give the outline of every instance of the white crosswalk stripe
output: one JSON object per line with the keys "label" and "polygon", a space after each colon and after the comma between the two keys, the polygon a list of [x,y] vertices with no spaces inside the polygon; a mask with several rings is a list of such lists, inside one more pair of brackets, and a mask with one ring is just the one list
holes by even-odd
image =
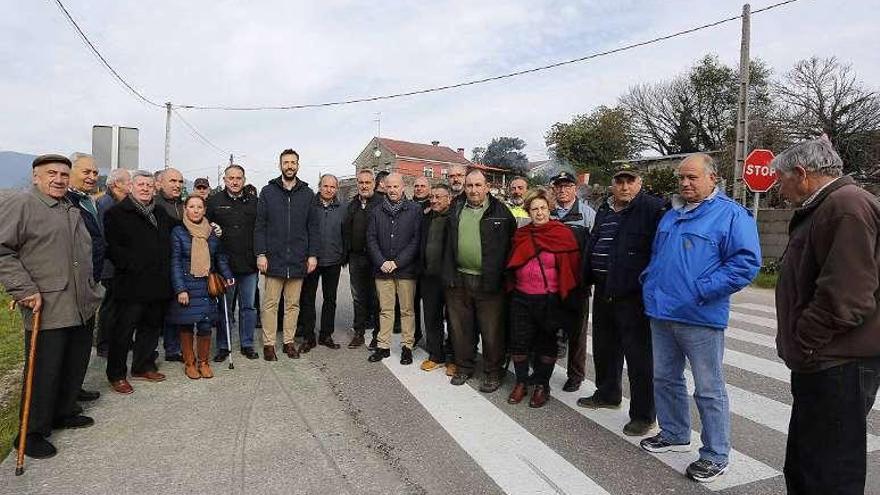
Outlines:
{"label": "white crosswalk stripe", "polygon": [[[434,418],[498,485],[506,493],[566,493],[603,494],[611,491],[586,475],[568,460],[516,422],[506,411],[469,386],[457,387],[448,386],[448,379],[440,373],[424,373],[415,366],[402,366],[397,363],[397,352],[394,348],[392,358],[384,360],[385,365]],[[731,416],[747,419],[759,427],[771,430],[781,438],[787,435],[792,406],[756,392],[728,384]],[[558,364],[551,380],[552,398],[627,443],[637,446],[642,437],[627,437],[621,430],[628,420],[629,399],[624,398],[619,410],[578,408],[577,399],[589,393],[596,385],[587,379],[583,385],[584,393],[562,393],[561,389],[566,379],[566,370]],[[732,310],[730,320],[749,324],[744,328],[733,324],[725,331],[730,340],[752,344],[768,349],[775,349],[775,313],[773,306],[750,303],[733,304],[736,310],[764,313],[768,318]],[[733,438],[729,472],[705,488],[719,491],[780,476],[782,466],[774,466],[737,448],[737,439]],[[787,390],[791,373],[781,361],[758,356],[728,347],[725,351],[724,364],[774,381]],[[673,470],[683,474],[688,464],[698,458],[701,434],[696,429],[692,434],[692,451],[686,453],[642,454],[652,456]],[[867,451],[874,452],[880,450],[880,437],[869,430],[867,437]],[[685,374],[689,394],[694,394],[694,380],[690,369]],[[428,356],[420,348],[415,353],[416,362]],[[592,337],[588,335],[588,351],[592,350]],[[588,366],[593,365],[589,356]]]}
{"label": "white crosswalk stripe", "polygon": [[754,311],[766,313],[774,316],[775,318],[776,312],[775,307],[760,304],[750,303],[735,303],[730,306],[736,309],[741,309]]}
{"label": "white crosswalk stripe", "polygon": [[[741,416],[756,423],[787,435],[789,420],[791,413],[791,406],[732,385],[727,384],[730,412],[736,415]],[[867,437],[867,452],[880,450],[880,437],[869,433]],[[689,394],[693,394],[695,390],[693,373],[686,369],[685,374]],[[588,337],[588,350],[592,351],[592,337]],[[625,363],[624,369],[628,368]]]}
{"label": "white crosswalk stripe", "polygon": [[[433,417],[507,494],[570,494],[599,495],[609,493],[561,456],[526,430],[470,386],[449,386],[441,373],[424,373],[416,365],[400,366],[398,350],[395,345],[391,358],[383,360],[384,364]],[[418,348],[413,352],[416,363],[428,357],[424,351]]]}

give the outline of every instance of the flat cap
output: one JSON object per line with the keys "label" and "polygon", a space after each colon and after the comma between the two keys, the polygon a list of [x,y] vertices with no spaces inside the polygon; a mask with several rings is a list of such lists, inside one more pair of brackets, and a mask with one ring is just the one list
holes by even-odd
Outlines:
{"label": "flat cap", "polygon": [[45,154],[36,157],[32,163],[32,168],[51,163],[59,163],[64,164],[70,167],[72,166],[71,161],[65,156],[58,154]]}
{"label": "flat cap", "polygon": [[194,182],[194,187],[197,188],[201,186],[203,186],[207,188],[210,188],[210,184],[208,179],[203,177],[199,177],[201,178],[196,178]]}

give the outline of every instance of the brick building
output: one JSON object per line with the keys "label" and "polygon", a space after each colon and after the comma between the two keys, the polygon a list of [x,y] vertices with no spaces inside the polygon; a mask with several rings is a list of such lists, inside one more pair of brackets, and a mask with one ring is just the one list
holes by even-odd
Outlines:
{"label": "brick building", "polygon": [[377,172],[385,170],[399,173],[404,176],[408,186],[417,177],[425,177],[436,180],[445,180],[450,167],[454,165],[461,165],[469,168],[472,164],[464,155],[464,149],[460,147],[456,150],[440,145],[438,140],[428,144],[416,143],[385,138],[374,137],[357,157],[353,163],[355,170],[370,168]]}

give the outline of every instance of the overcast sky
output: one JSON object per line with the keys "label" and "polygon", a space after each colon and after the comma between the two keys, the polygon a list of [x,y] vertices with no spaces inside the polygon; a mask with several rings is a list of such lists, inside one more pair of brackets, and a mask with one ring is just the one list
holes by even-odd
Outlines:
{"label": "overcast sky", "polygon": [[[314,103],[400,92],[468,80],[570,59],[739,14],[742,2],[728,0],[474,1],[389,2],[329,1],[103,1],[65,0],[65,5],[94,43],[120,74],[150,99],[163,103],[246,106]],[[739,59],[740,23],[734,22],[709,30],[611,56],[517,78],[433,94],[381,102],[296,111],[234,112],[180,110],[186,118],[221,149],[234,152],[258,186],[277,173],[277,153],[288,146],[301,152],[301,177],[313,184],[319,172],[352,173],[351,163],[377,130],[376,113],[381,112],[381,136],[419,142],[438,140],[452,148],[482,146],[495,136],[521,136],[527,143],[526,154],[534,160],[546,157],[543,135],[551,125],[603,104],[611,106],[629,85],[670,78],[710,51],[727,63],[735,66]],[[90,151],[92,124],[115,124],[140,128],[140,168],[154,170],[163,166],[165,112],[134,99],[91,55],[52,1],[0,0],[0,149],[32,153]],[[880,15],[876,0],[802,0],[752,18],[752,55],[768,62],[778,74],[787,70],[795,61],[812,55],[831,56],[850,62],[869,87],[880,88]],[[229,157],[199,142],[176,118],[172,122],[171,159],[188,178],[208,175],[214,185],[217,165]],[[753,11],[776,1],[755,0]]]}

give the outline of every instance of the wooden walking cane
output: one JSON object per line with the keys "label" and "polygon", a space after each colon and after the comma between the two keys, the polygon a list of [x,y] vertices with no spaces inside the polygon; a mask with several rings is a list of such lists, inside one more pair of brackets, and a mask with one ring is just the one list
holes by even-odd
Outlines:
{"label": "wooden walking cane", "polygon": [[[41,312],[32,313],[32,334],[30,340],[30,345],[27,363],[27,371],[25,379],[24,394],[22,405],[22,412],[19,431],[19,438],[16,462],[15,475],[20,477],[24,472],[24,461],[31,400],[33,384],[34,368],[36,353],[37,337],[41,321]],[[10,306],[12,310],[15,305],[14,301]]]}

